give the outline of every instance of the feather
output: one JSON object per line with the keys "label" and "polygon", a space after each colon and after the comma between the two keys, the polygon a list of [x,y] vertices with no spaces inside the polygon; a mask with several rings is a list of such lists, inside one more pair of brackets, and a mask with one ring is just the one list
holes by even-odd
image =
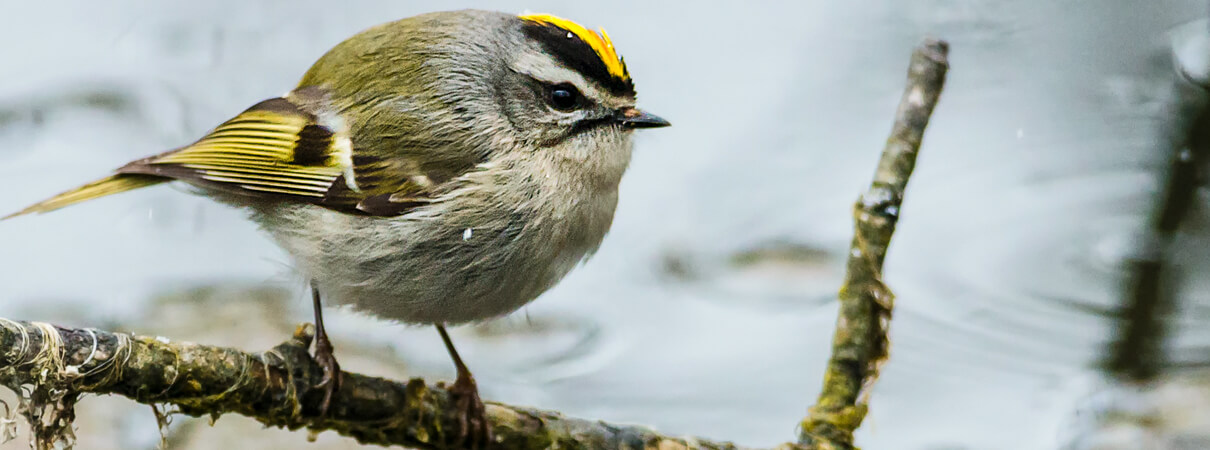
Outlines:
{"label": "feather", "polygon": [[416,165],[389,158],[354,154],[354,142],[334,112],[326,110],[326,94],[316,87],[303,87],[279,98],[264,100],[222,124],[193,144],[161,154],[132,162],[118,169],[116,174],[56,196],[4,218],[49,211],[95,198],[174,180],[178,180],[205,188],[253,198],[310,203],[351,214],[383,216],[399,215],[428,202],[427,189],[432,186],[417,184],[416,180],[430,179]]}
{"label": "feather", "polygon": [[104,178],[57,195],[12,214],[0,218],[2,220],[33,213],[45,213],[78,203],[109,195],[158,184],[170,180],[160,177],[143,175],[123,174],[118,174]]}
{"label": "feather", "polygon": [[250,195],[265,193],[290,197],[322,198],[334,180],[346,170],[343,162],[349,160],[349,155],[340,153],[352,150],[334,145],[335,135],[342,130],[332,130],[318,123],[316,114],[305,110],[286,98],[276,98],[261,102],[221,125],[194,144],[155,157],[133,162],[119,169],[119,173],[165,176],[224,191]]}

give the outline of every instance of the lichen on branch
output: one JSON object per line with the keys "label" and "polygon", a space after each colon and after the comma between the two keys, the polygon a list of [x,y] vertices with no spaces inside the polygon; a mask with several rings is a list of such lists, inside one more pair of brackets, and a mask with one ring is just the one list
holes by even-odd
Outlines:
{"label": "lichen on branch", "polygon": [[800,425],[800,443],[825,448],[853,448],[853,432],[860,426],[866,414],[868,391],[876,379],[881,365],[888,357],[887,329],[891,319],[894,295],[882,280],[883,261],[898,219],[908,180],[913,170],[924,132],[943,87],[948,66],[948,43],[928,38],[911,55],[907,85],[900,102],[892,129],[870,187],[857,201],[853,211],[855,224],[844,281],[839,293],[840,307],[830,360],[826,369],[823,388],[816,403]]}
{"label": "lichen on branch", "polygon": [[[118,394],[149,405],[169,404],[185,415],[214,417],[229,413],[249,416],[269,426],[291,429],[332,430],[366,444],[397,445],[419,448],[454,448],[459,434],[457,411],[448,392],[440,385],[432,386],[417,377],[404,383],[347,372],[327,416],[317,414],[323,393],[317,386],[323,372],[307,352],[314,330],[310,324],[299,326],[291,340],[261,353],[98,330],[67,328],[47,324],[0,319],[0,385],[19,390],[22,403],[17,409],[30,421],[39,448],[72,443],[71,428],[74,401],[82,394]],[[513,449],[564,448],[674,448],[733,449],[735,445],[690,437],[679,438],[663,436],[648,428],[569,418],[558,413],[492,403],[486,407],[496,441],[492,447]]]}

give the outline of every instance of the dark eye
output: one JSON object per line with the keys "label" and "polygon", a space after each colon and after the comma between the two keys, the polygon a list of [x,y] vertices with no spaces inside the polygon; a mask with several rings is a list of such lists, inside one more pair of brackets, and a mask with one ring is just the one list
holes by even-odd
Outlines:
{"label": "dark eye", "polygon": [[560,111],[571,111],[581,104],[581,95],[575,87],[569,84],[561,84],[550,86],[547,90],[547,99],[551,106]]}

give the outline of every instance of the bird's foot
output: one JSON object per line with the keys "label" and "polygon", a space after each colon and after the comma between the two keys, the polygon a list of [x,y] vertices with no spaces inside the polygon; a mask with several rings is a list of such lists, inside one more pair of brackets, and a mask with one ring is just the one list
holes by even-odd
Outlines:
{"label": "bird's foot", "polygon": [[456,381],[449,389],[458,412],[461,429],[457,442],[460,447],[477,449],[486,448],[492,440],[492,435],[490,425],[486,415],[485,407],[480,398],[474,378],[467,372],[460,372]]}
{"label": "bird's foot", "polygon": [[316,336],[314,360],[324,369],[324,374],[320,382],[315,387],[324,389],[324,397],[320,407],[319,413],[321,417],[326,416],[330,408],[333,395],[340,387],[342,378],[342,373],[339,364],[334,355],[334,349],[330,341],[325,333],[321,333]]}

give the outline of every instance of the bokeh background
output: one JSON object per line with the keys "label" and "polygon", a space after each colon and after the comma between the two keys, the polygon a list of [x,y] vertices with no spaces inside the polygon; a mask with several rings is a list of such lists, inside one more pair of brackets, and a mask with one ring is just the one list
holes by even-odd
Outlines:
{"label": "bokeh background", "polygon": [[[635,77],[642,107],[672,120],[674,127],[640,134],[612,232],[597,256],[524,311],[480,326],[458,328],[454,337],[488,399],[759,446],[787,441],[820,387],[836,314],[835,298],[850,234],[850,206],[871,175],[902,89],[908,54],[928,34],[951,42],[951,75],[928,132],[884,272],[897,298],[890,360],[871,396],[871,411],[857,441],[869,449],[1048,449],[1077,444],[1100,385],[1096,365],[1113,328],[1108,316],[1121,297],[1123,269],[1160,189],[1168,151],[1160,137],[1174,73],[1169,55],[1170,30],[1208,15],[1206,1],[967,0],[742,2],[378,1],[36,2],[1,0],[6,21],[0,32],[0,212],[8,212],[95,177],[130,160],[186,143],[254,102],[286,92],[324,50],[367,26],[428,11],[466,7],[555,13],[591,26],[605,25]],[[295,323],[311,320],[303,283],[282,254],[238,212],[190,195],[183,188],[159,187],[0,224],[0,317],[123,330],[260,350],[286,338]],[[328,326],[345,369],[387,376],[453,377],[437,333],[330,309]],[[1205,188],[1180,240],[1181,314],[1168,349],[1178,362],[1192,367],[1210,361],[1210,219]],[[167,431],[174,448],[354,448],[353,442],[327,433],[309,445],[304,434],[262,429],[251,420],[224,416],[216,426],[181,417]],[[88,398],[78,423],[81,448],[154,448],[159,438],[151,410],[120,399]],[[0,448],[27,448],[21,439]]]}

